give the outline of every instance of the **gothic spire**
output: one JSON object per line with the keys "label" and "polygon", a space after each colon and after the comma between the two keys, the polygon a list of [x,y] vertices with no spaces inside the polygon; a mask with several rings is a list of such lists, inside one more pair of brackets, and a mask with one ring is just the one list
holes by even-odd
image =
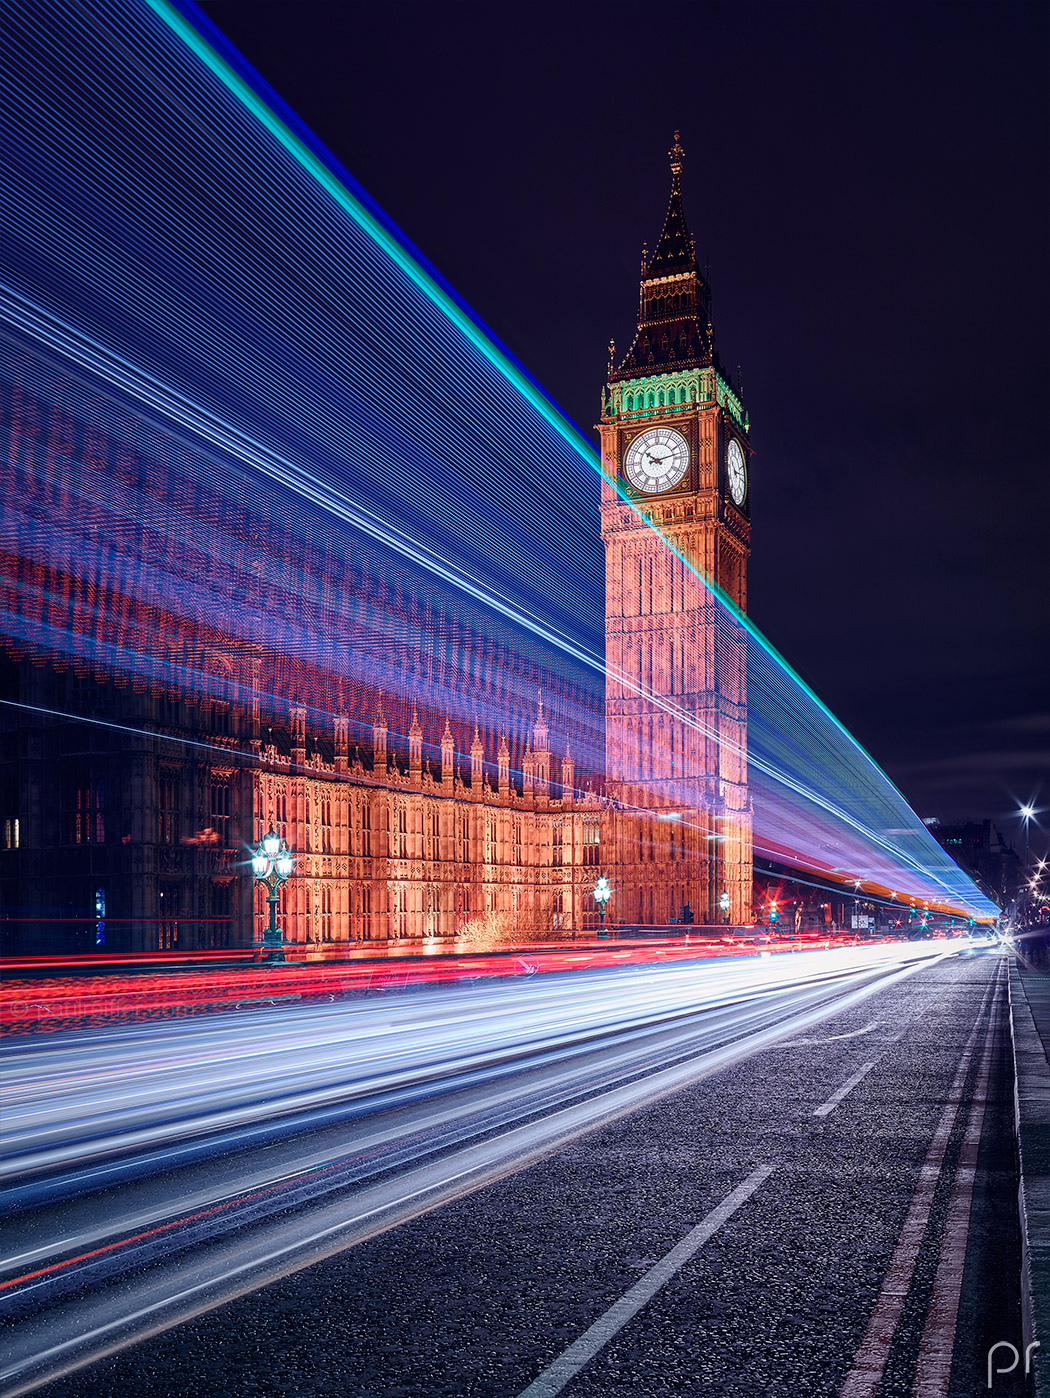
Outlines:
{"label": "gothic spire", "polygon": [[664,228],[657,246],[647,265],[646,277],[661,277],[696,271],[694,246],[685,220],[681,187],[681,172],[685,153],[679,142],[679,133],[676,129],[674,144],[669,153],[672,176],[671,190]]}
{"label": "gothic spire", "polygon": [[643,376],[676,373],[710,364],[715,356],[710,318],[710,291],[705,277],[697,265],[694,245],[685,220],[680,176],[685,155],[676,130],[674,143],[669,153],[671,170],[671,191],[663,232],[651,257],[644,257],[640,290],[638,333],[620,364],[607,375],[610,384]]}

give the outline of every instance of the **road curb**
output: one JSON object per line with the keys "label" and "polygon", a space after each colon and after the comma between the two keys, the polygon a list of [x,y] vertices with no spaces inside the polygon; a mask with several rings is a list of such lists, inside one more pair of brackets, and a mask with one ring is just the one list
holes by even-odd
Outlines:
{"label": "road curb", "polygon": [[1023,1347],[1038,1343],[1040,1347],[1031,1351],[1033,1391],[1040,1398],[1050,1398],[1050,1062],[1031,1009],[1015,958],[1011,958],[1009,985],[1010,1020],[1014,1067],[1014,1108],[1020,1172],[1018,1196],[1022,1248],[1021,1291]]}

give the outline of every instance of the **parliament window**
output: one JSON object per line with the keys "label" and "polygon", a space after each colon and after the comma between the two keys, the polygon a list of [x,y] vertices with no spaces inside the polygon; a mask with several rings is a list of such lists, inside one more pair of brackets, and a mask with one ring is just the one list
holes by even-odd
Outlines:
{"label": "parliament window", "polygon": [[599,825],[597,820],[584,820],[582,831],[583,859],[584,866],[597,867],[600,863],[600,848]]}
{"label": "parliament window", "polygon": [[367,887],[361,890],[361,934],[363,940],[370,940],[372,936],[372,890]]}
{"label": "parliament window", "polygon": [[66,789],[66,842],[70,844],[103,843],[105,839],[104,808],[104,785],[102,779],[89,772],[82,772],[73,776]]}
{"label": "parliament window", "polygon": [[230,718],[229,707],[226,703],[219,701],[213,701],[205,707],[205,723],[206,729],[210,734],[225,735],[230,732]]}
{"label": "parliament window", "polygon": [[206,933],[206,945],[210,948],[229,947],[231,940],[232,885],[228,882],[215,882],[211,888],[211,914]]}
{"label": "parliament window", "polygon": [[161,844],[178,844],[180,836],[180,786],[177,774],[171,773],[162,773],[158,785],[157,824],[156,840]]}
{"label": "parliament window", "polygon": [[179,942],[179,918],[181,889],[178,883],[171,882],[166,884],[159,890],[158,903],[157,950],[162,951],[177,949]]}
{"label": "parliament window", "polygon": [[361,835],[361,855],[369,859],[372,854],[371,808],[367,804],[362,807],[361,818],[362,822]]}
{"label": "parliament window", "polygon": [[230,791],[228,783],[224,780],[211,780],[210,785],[210,825],[217,837],[217,842],[220,848],[230,848]]}

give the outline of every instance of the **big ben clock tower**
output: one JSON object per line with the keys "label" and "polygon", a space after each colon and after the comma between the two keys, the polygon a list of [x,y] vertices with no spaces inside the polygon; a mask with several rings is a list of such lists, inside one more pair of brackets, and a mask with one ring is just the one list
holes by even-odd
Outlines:
{"label": "big ben clock tower", "polygon": [[684,218],[681,190],[682,149],[676,133],[671,157],[671,194],[663,232],[653,255],[643,260],[637,337],[618,366],[611,361],[599,427],[604,468],[600,524],[606,552],[606,658],[607,786],[616,808],[607,859],[619,894],[619,913],[627,921],[664,924],[688,903],[697,923],[748,922],[751,914],[752,861],[750,805],[747,784],[746,636],[719,598],[720,593],[745,613],[750,533],[750,427],[740,394],[718,360],[710,317],[711,295]]}

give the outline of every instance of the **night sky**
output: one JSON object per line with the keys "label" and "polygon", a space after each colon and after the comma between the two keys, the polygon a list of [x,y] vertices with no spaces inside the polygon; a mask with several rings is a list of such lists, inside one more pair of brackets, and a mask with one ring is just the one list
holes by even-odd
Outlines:
{"label": "night sky", "polygon": [[1043,4],[447,4],[253,3],[208,3],[204,10],[584,429],[596,420],[609,338],[625,351],[634,333],[641,245],[659,238],[670,184],[666,150],[681,129],[686,210],[701,260],[710,264],[717,346],[726,367],[741,366],[754,446],[749,612],[761,629],[877,760],[924,818],[991,818],[1016,839],[1018,802],[1036,799],[1044,833],[1050,825],[1050,502],[1048,450],[1048,12]]}

